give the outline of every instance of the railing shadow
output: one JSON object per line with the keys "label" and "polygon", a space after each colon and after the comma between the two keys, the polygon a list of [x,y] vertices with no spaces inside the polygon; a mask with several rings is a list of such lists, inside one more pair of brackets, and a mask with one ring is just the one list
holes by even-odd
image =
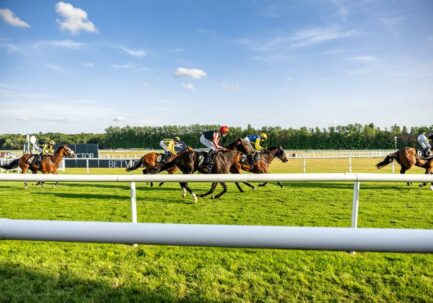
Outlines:
{"label": "railing shadow", "polygon": [[[174,302],[178,300],[172,292],[168,289],[162,289],[162,286],[155,290],[146,289],[145,285],[139,284],[135,287],[127,286],[120,286],[112,287],[108,283],[75,277],[67,273],[63,273],[54,276],[29,268],[24,267],[22,264],[0,263],[0,302]],[[193,302],[195,298],[191,298]]]}

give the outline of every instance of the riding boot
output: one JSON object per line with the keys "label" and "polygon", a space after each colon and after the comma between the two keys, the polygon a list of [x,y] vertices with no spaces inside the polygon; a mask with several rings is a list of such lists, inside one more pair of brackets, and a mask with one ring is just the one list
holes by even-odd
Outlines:
{"label": "riding boot", "polygon": [[247,157],[249,165],[252,166],[254,165],[255,159],[254,154],[248,154],[248,159]]}
{"label": "riding boot", "polygon": [[426,147],[423,151],[423,153],[424,157],[429,158],[431,155],[431,151],[429,147]]}
{"label": "riding boot", "polygon": [[165,163],[169,158],[171,154],[170,152],[165,152],[165,154],[164,154],[162,159],[161,162],[161,163]]}
{"label": "riding boot", "polygon": [[29,164],[32,164],[34,162],[36,155],[32,155],[32,157],[31,155],[27,161],[26,160],[27,164],[31,165]]}

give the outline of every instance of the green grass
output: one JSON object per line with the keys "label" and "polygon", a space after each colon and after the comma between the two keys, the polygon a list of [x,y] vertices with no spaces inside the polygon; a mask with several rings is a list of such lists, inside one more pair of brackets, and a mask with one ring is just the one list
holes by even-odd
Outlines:
{"label": "green grass", "polygon": [[[0,241],[0,302],[236,302],[292,302],[296,301],[369,302],[433,302],[433,255],[424,254],[358,253],[354,256],[344,252],[311,251],[153,246],[141,245],[137,248],[125,245],[14,241]],[[229,192],[219,200],[200,199],[198,204],[192,204],[190,197],[183,201],[178,184],[165,184],[163,188],[153,188],[140,183],[137,187],[138,221],[145,222],[302,226],[327,226],[350,227],[353,183],[289,183],[282,189],[272,184],[254,191],[245,187],[246,193],[238,193],[233,183],[229,185]],[[44,188],[32,186],[24,192],[22,183],[4,181],[0,186],[0,217],[20,219],[66,220],[131,222],[129,185],[118,183],[63,183],[53,190],[49,184]],[[433,229],[433,192],[426,188],[408,187],[401,183],[362,183],[360,195],[359,227],[414,228]],[[308,160],[307,172],[348,172],[347,160]],[[277,163],[271,167],[273,172],[302,172],[302,160],[292,160],[287,164]],[[372,168],[376,160],[353,159],[353,170],[361,172],[376,172]],[[200,193],[208,189],[208,184],[191,183],[191,187]],[[91,169],[91,173],[125,173],[120,170]],[[86,173],[83,169],[68,169],[66,173]],[[392,168],[388,167],[381,172],[390,173]],[[419,169],[414,169],[412,173],[424,173]]]}

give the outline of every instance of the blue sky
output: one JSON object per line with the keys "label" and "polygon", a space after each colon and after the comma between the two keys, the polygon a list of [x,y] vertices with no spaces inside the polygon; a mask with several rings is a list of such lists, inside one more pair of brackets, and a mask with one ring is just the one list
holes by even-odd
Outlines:
{"label": "blue sky", "polygon": [[383,127],[395,124],[411,126],[433,125],[433,1],[402,0],[370,1],[143,1],[0,1],[0,133],[18,132],[27,133],[55,131],[68,133],[87,132],[103,132],[109,125],[186,125],[195,123],[261,127],[267,125],[287,127],[326,127],[341,124],[372,122]]}

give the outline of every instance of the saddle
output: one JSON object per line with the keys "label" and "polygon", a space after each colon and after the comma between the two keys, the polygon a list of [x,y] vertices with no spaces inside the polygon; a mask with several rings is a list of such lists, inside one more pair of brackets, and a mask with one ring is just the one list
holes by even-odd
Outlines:
{"label": "saddle", "polygon": [[417,157],[422,160],[429,160],[433,159],[433,152],[432,154],[431,151],[429,155],[425,155],[423,151],[424,150],[417,149]]}
{"label": "saddle", "polygon": [[260,157],[260,153],[258,152],[253,153],[255,154],[242,154],[241,157],[240,163],[243,164],[249,165],[251,166],[255,163],[259,161]]}
{"label": "saddle", "polygon": [[159,164],[161,164],[164,158],[164,154],[161,153],[157,155],[156,162]]}

